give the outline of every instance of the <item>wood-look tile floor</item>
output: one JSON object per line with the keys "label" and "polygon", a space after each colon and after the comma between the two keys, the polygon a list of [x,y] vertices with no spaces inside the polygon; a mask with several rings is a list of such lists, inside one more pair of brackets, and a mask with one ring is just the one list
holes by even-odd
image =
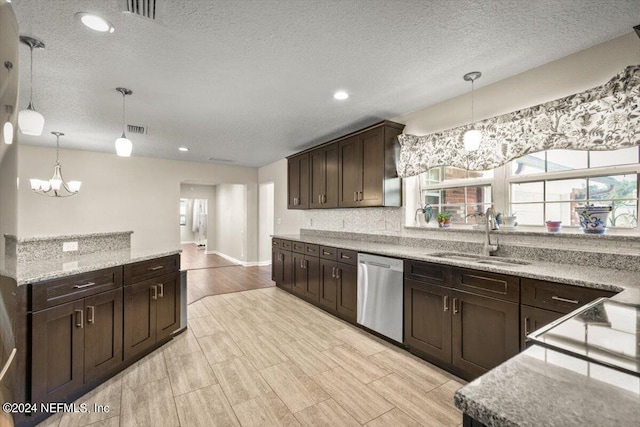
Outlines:
{"label": "wood-look tile floor", "polygon": [[81,398],[77,403],[110,405],[109,413],[77,413],[59,414],[45,421],[42,426],[142,427],[241,426],[461,426],[462,415],[453,405],[453,393],[463,385],[462,381],[392,345],[348,324],[277,288],[260,289],[205,297],[188,307],[189,329],[164,346]]}

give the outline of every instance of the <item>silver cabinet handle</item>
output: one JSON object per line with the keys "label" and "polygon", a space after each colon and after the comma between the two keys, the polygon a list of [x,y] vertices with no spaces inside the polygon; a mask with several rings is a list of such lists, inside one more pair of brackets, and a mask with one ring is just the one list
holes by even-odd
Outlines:
{"label": "silver cabinet handle", "polygon": [[577,300],[569,299],[556,296],[552,296],[552,299],[557,301],[569,303],[574,304],[579,304],[579,301]]}
{"label": "silver cabinet handle", "polygon": [[76,289],[81,289],[93,286],[97,283],[93,282],[88,282],[88,283],[81,285],[74,285],[73,288]]}
{"label": "silver cabinet handle", "polygon": [[454,315],[458,313],[457,302],[457,298],[453,298],[452,305],[453,303],[453,313]]}
{"label": "silver cabinet handle", "polygon": [[443,311],[446,312],[449,310],[448,301],[449,298],[446,294],[443,299]]}
{"label": "silver cabinet handle", "polygon": [[308,267],[308,260],[304,260],[304,268],[307,269]]}
{"label": "silver cabinet handle", "polygon": [[92,324],[95,322],[95,307],[93,306],[87,306],[87,323]]}
{"label": "silver cabinet handle", "polygon": [[358,201],[358,196],[357,192],[354,192],[354,202],[357,201]]}
{"label": "silver cabinet handle", "polygon": [[351,259],[351,257],[343,254],[341,256],[342,259]]}
{"label": "silver cabinet handle", "polygon": [[153,293],[152,294],[152,298],[153,300],[157,300],[158,298],[158,289],[155,285],[151,287]]}
{"label": "silver cabinet handle", "polygon": [[82,310],[75,310],[76,323],[76,327],[83,328],[84,325],[83,316],[84,311]]}
{"label": "silver cabinet handle", "polygon": [[336,268],[336,278],[339,279],[340,279],[341,275],[341,270],[340,268]]}
{"label": "silver cabinet handle", "polygon": [[164,268],[164,266],[160,265],[159,266],[151,267],[148,268],[148,271],[155,271],[160,270]]}
{"label": "silver cabinet handle", "polygon": [[363,192],[361,191],[357,193],[359,194],[358,201],[362,201],[363,199]]}
{"label": "silver cabinet handle", "polygon": [[323,250],[323,255],[331,255],[331,253],[327,251]]}
{"label": "silver cabinet handle", "polygon": [[321,204],[322,204],[322,195],[318,195],[318,203]]}
{"label": "silver cabinet handle", "polygon": [[163,296],[164,298],[164,284],[160,283],[157,285],[159,289],[159,293],[158,297],[162,298]]}
{"label": "silver cabinet handle", "polygon": [[322,196],[322,203],[327,203],[327,198],[326,194]]}
{"label": "silver cabinet handle", "polygon": [[524,332],[525,338],[528,334],[529,336],[529,318],[527,317],[525,317],[524,322]]}
{"label": "silver cabinet handle", "polygon": [[332,267],[332,278],[335,278],[336,276],[336,267]]}

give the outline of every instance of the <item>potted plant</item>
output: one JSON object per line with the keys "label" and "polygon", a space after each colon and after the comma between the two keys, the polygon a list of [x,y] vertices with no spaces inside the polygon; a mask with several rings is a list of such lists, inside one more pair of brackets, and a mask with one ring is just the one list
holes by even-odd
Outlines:
{"label": "potted plant", "polygon": [[441,211],[443,212],[438,213],[437,218],[439,227],[444,227],[446,228],[450,226],[450,213],[446,211]]}

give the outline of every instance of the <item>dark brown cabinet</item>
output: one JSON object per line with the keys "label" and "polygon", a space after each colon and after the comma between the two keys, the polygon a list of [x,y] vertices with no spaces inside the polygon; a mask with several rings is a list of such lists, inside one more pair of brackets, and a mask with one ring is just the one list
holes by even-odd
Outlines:
{"label": "dark brown cabinet", "polygon": [[320,294],[320,259],[316,256],[305,255],[293,252],[292,255],[293,270],[292,281],[292,285],[291,289],[293,293],[307,300],[318,303]]}
{"label": "dark brown cabinet", "polygon": [[357,319],[357,266],[342,263],[338,263],[336,271],[337,287],[337,306],[336,311],[345,319],[355,323]]}
{"label": "dark brown cabinet", "polygon": [[548,310],[522,305],[520,314],[521,318],[520,322],[521,332],[521,340],[520,344],[521,350],[525,350],[530,344],[527,343],[526,337],[531,333],[562,317],[564,314]]}
{"label": "dark brown cabinet", "polygon": [[282,249],[272,249],[272,280],[275,281],[277,286],[290,290],[292,286],[292,252]]}
{"label": "dark brown cabinet", "polygon": [[83,386],[101,379],[118,368],[123,359],[122,346],[123,335],[122,322],[122,288],[97,294],[72,302],[35,312],[32,316],[32,402],[48,402],[63,401]]}
{"label": "dark brown cabinet", "polygon": [[320,295],[319,304],[328,311],[351,322],[355,323],[357,316],[357,253],[350,251],[322,246],[320,250]]}
{"label": "dark brown cabinet", "polygon": [[333,144],[314,150],[309,153],[310,172],[310,182],[309,186],[311,191],[309,208],[336,208],[338,205],[338,143]]}
{"label": "dark brown cabinet", "polygon": [[396,157],[399,150],[398,135],[402,133],[404,125],[392,122],[385,121],[353,133],[328,142],[312,149],[288,158],[288,186],[289,192],[288,207],[294,209],[346,207],[401,206],[401,179],[397,176],[396,165]]}
{"label": "dark brown cabinet", "polygon": [[331,312],[335,312],[337,309],[337,294],[338,296],[337,288],[338,286],[336,276],[337,261],[322,259],[320,261],[320,294],[319,303],[322,307]]}
{"label": "dark brown cabinet", "polygon": [[288,209],[309,209],[309,198],[310,194],[309,187],[309,154],[307,153],[288,158]]}
{"label": "dark brown cabinet", "polygon": [[176,271],[161,276],[130,285],[124,287],[124,321],[126,326],[124,336],[124,359],[129,359],[153,347],[178,329],[180,316],[179,291],[179,276]]}

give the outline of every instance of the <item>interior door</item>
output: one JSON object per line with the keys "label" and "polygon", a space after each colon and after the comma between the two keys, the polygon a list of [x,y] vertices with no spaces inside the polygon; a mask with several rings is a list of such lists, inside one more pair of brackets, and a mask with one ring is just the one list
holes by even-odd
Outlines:
{"label": "interior door", "polygon": [[157,335],[156,340],[159,341],[169,336],[179,328],[180,322],[180,283],[178,273],[171,273],[156,279],[156,283],[158,296],[156,301],[157,307]]}
{"label": "interior door", "polygon": [[358,136],[354,136],[339,142],[339,201],[338,205],[341,207],[355,207],[360,205],[358,201],[361,189],[362,177],[362,147]]}
{"label": "interior door", "polygon": [[153,291],[152,286],[156,285],[156,279],[152,279],[124,287],[124,356],[125,360],[153,346],[156,342],[157,331],[156,324],[157,312],[157,297]]}
{"label": "interior door", "polygon": [[111,371],[117,369],[123,359],[123,288],[116,289],[85,298],[85,316],[86,320],[85,335],[84,369],[86,382],[103,377]]}

